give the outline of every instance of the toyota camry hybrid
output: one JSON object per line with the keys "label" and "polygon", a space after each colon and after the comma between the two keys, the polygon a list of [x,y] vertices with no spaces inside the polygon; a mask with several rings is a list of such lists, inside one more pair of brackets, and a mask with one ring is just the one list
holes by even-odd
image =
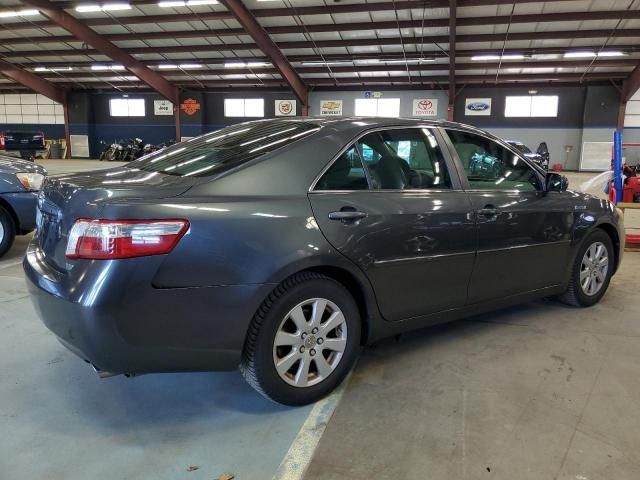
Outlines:
{"label": "toyota camry hybrid", "polygon": [[38,199],[37,230],[24,262],[30,290],[41,319],[64,345],[91,364],[102,375],[240,369],[248,382],[265,396],[288,405],[306,404],[321,398],[341,383],[362,347],[389,335],[543,297],[555,296],[572,305],[587,307],[601,300],[621,260],[622,221],[616,208],[604,200],[568,190],[565,177],[543,170],[506,142],[475,128],[452,123],[380,118],[290,118],[242,123],[171,146],[120,168],[47,178]]}

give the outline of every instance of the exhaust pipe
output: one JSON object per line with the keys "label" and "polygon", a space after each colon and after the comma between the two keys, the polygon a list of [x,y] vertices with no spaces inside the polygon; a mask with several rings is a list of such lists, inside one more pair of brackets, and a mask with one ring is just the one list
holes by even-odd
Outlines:
{"label": "exhaust pipe", "polygon": [[116,373],[104,370],[99,369],[98,367],[93,364],[91,364],[92,367],[100,379],[116,376],[120,374]]}

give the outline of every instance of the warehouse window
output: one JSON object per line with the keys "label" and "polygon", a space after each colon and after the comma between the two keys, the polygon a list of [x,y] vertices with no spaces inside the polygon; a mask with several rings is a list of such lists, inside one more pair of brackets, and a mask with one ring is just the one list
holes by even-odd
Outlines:
{"label": "warehouse window", "polygon": [[36,94],[0,94],[0,124],[64,124],[64,119],[63,106],[42,95]]}
{"label": "warehouse window", "polygon": [[110,101],[110,116],[115,117],[145,117],[145,99],[113,98],[112,98]]}
{"label": "warehouse window", "polygon": [[374,98],[372,99],[364,98],[355,100],[355,116],[362,116],[385,117],[399,117],[400,113],[400,98]]}
{"label": "warehouse window", "polygon": [[225,117],[264,117],[264,99],[260,98],[255,99],[224,99],[224,113]]}
{"label": "warehouse window", "polygon": [[558,117],[558,108],[559,96],[507,96],[505,104],[505,117]]}

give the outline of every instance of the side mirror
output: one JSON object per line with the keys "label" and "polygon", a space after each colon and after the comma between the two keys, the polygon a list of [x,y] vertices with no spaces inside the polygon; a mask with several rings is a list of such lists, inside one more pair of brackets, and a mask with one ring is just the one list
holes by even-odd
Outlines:
{"label": "side mirror", "polygon": [[567,177],[554,172],[548,172],[545,178],[545,191],[550,192],[562,192],[567,190],[569,185]]}

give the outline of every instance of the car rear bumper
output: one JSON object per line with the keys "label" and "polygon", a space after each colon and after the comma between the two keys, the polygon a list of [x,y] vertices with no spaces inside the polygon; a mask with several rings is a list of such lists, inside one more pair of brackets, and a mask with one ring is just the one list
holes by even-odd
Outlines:
{"label": "car rear bumper", "polygon": [[[253,285],[187,288],[157,289],[136,276],[136,272],[141,270],[138,260],[162,261],[161,257],[110,262],[93,263],[92,268],[97,271],[88,284],[78,280],[80,276],[62,273],[48,265],[35,241],[29,247],[23,264],[31,297],[38,313],[43,322],[69,350],[90,363],[98,370],[115,374],[136,374],[162,372],[232,370],[239,365],[246,332],[254,313],[273,285]],[[126,284],[124,288],[110,287],[109,282],[117,280]],[[103,294],[104,288],[114,293]],[[101,277],[103,282],[96,292]]]}
{"label": "car rear bumper", "polygon": [[16,214],[19,224],[19,229],[18,233],[25,232],[29,232],[36,228],[36,213],[38,192],[26,192],[4,193],[0,195],[11,207]]}

